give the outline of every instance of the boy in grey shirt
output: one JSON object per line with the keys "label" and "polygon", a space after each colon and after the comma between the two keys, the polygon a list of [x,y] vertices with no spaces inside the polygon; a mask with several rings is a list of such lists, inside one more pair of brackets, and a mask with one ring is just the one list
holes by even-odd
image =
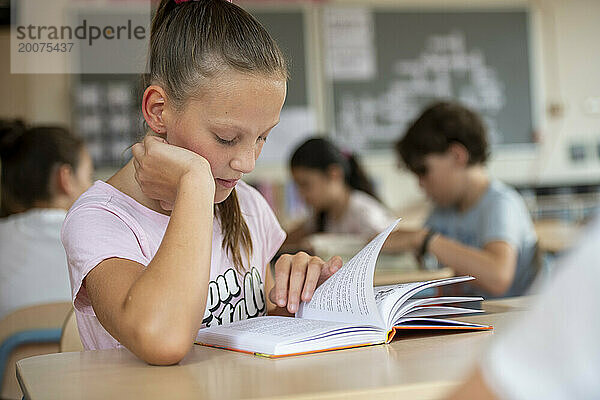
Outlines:
{"label": "boy in grey shirt", "polygon": [[416,120],[396,146],[398,154],[406,166],[418,177],[420,185],[435,207],[422,229],[414,231],[397,230],[390,235],[384,247],[388,251],[415,251],[420,258],[429,253],[436,257],[439,263],[453,269],[457,275],[471,275],[476,277],[475,283],[464,288],[465,293],[493,297],[522,295],[529,287],[538,270],[536,257],[537,239],[529,213],[522,199],[514,189],[488,176],[485,165],[488,155],[488,147],[484,125],[476,114],[456,103],[441,102],[431,106]]}

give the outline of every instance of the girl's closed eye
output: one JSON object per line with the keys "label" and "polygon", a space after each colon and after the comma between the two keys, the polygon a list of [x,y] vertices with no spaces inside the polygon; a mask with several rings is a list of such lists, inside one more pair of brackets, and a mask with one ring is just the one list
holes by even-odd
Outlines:
{"label": "girl's closed eye", "polygon": [[236,138],[232,139],[226,139],[219,136],[215,134],[214,136],[218,143],[225,145],[231,146],[235,144],[236,142]]}
{"label": "girl's closed eye", "polygon": [[[230,139],[232,140],[225,139],[217,135],[215,135],[216,140],[221,144],[231,146],[235,144],[236,143],[236,139]],[[266,143],[267,139],[267,137],[265,137],[261,136],[257,138],[257,142],[261,142]]]}

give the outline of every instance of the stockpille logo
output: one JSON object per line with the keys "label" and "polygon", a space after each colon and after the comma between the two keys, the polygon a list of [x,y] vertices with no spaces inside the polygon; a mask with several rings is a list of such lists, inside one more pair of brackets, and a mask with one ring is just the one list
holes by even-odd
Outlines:
{"label": "stockpille logo", "polygon": [[133,39],[140,40],[146,39],[146,27],[139,25],[133,26],[133,22],[130,18],[125,25],[118,25],[114,26],[108,25],[101,26],[89,25],[85,18],[81,24],[74,28],[67,25],[58,26],[20,25],[16,27],[16,38],[19,40],[46,40],[50,41],[54,40],[73,40],[73,38],[81,40],[87,40],[89,45],[92,46],[94,41],[103,39],[110,40]]}

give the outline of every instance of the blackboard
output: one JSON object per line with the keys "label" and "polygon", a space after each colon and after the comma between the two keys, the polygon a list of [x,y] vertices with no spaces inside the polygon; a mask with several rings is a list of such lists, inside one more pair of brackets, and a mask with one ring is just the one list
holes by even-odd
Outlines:
{"label": "blackboard", "polygon": [[277,10],[249,9],[248,11],[261,23],[277,43],[284,55],[288,64],[289,75],[287,96],[284,107],[308,106],[306,69],[305,67],[306,59],[304,33],[304,28],[305,24],[304,20],[305,16],[302,9],[290,10]]}
{"label": "blackboard", "polygon": [[380,9],[368,10],[372,22],[375,65],[375,73],[367,79],[348,79],[332,76],[327,80],[330,87],[334,131],[336,140],[357,150],[389,148],[403,133],[409,123],[417,117],[422,108],[439,98],[459,100],[482,115],[488,127],[492,145],[533,143],[532,103],[530,83],[529,14],[527,10],[445,11],[415,11]]}
{"label": "blackboard", "polygon": [[309,52],[308,34],[307,30],[309,14],[306,7],[301,5],[267,6],[249,7],[246,9],[263,25],[277,43],[284,55],[288,64],[289,75],[286,100],[281,113],[279,124],[274,128],[269,136],[268,144],[264,146],[261,155],[261,162],[287,164],[289,156],[297,145],[316,132],[316,116],[318,111],[314,105],[314,100],[310,96],[310,88],[315,85],[315,81],[309,81],[309,66],[315,55]]}

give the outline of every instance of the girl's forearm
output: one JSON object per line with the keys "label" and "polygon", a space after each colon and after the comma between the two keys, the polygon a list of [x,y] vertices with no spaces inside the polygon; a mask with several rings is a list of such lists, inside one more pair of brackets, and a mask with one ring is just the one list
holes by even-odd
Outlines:
{"label": "girl's forearm", "polygon": [[206,300],[211,259],[211,247],[213,220],[214,189],[195,175],[190,174],[182,178],[168,226],[158,251],[144,272],[132,286],[123,307],[128,319],[138,333],[138,340],[150,340],[157,343],[168,343],[187,342],[191,345],[201,324]]}

